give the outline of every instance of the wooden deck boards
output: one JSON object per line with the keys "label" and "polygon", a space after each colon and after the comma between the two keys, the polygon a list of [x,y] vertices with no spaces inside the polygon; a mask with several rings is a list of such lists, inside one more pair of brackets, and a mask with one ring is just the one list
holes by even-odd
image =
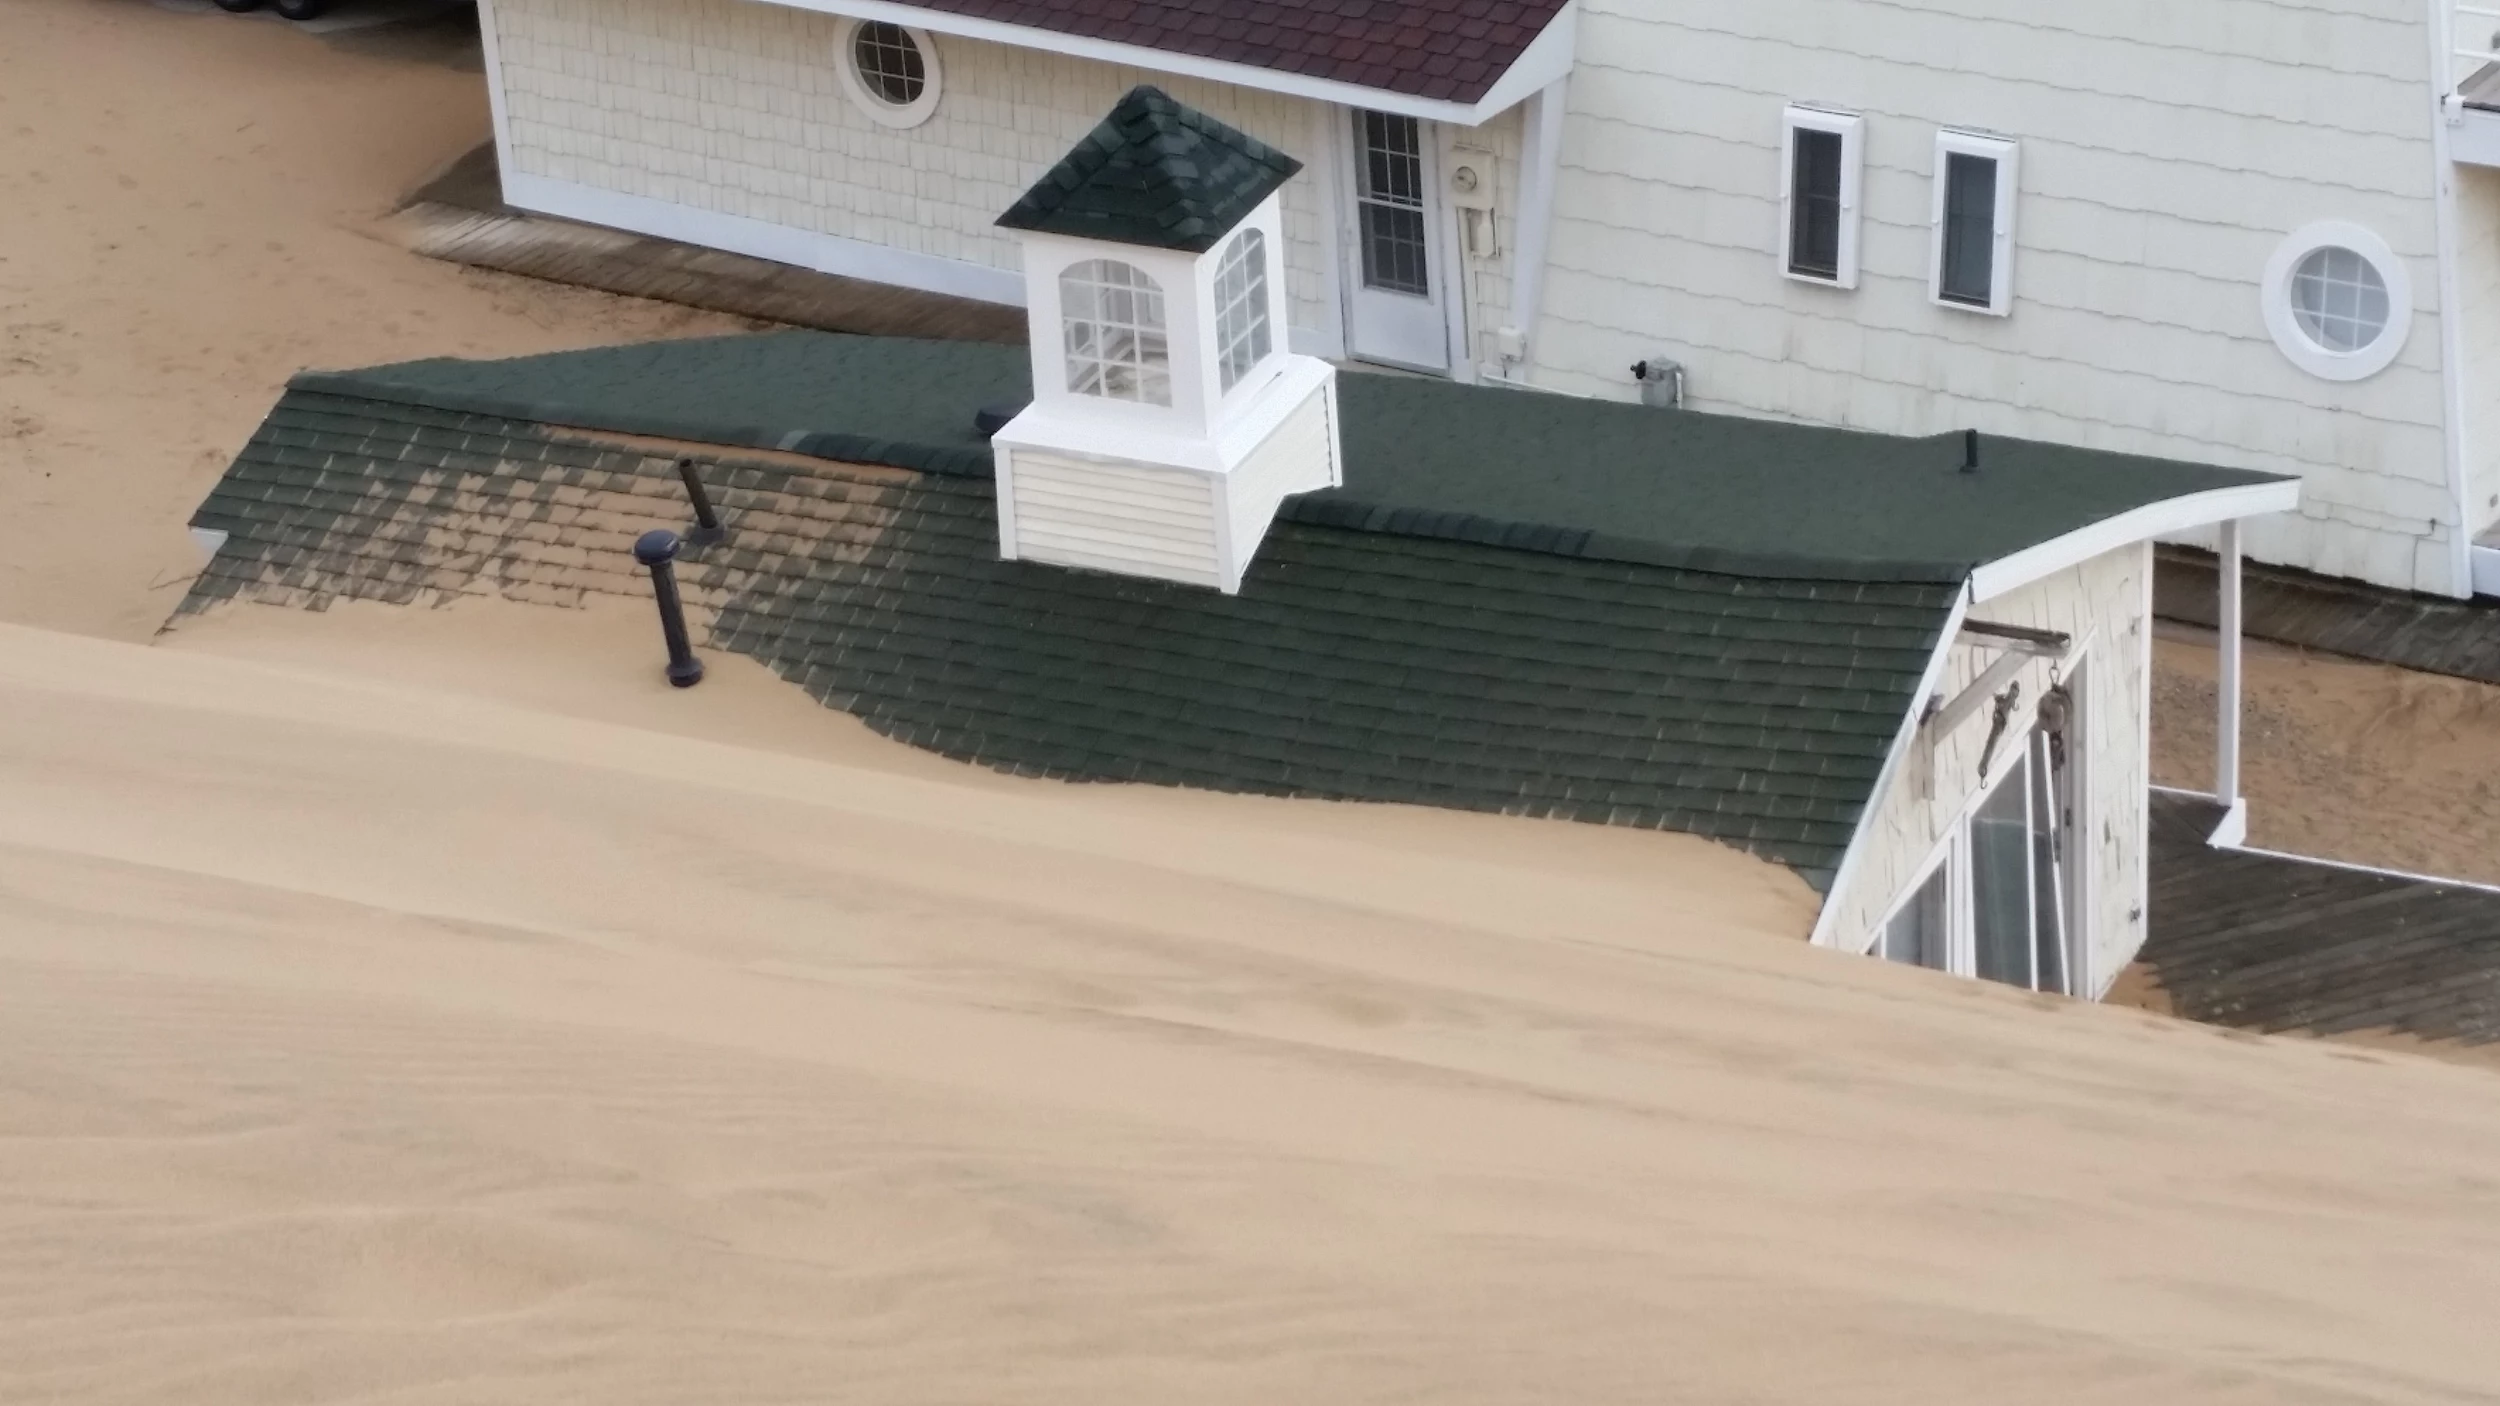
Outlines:
{"label": "wooden deck boards", "polygon": [[[2244,633],[2249,637],[2462,678],[2500,684],[2500,601],[2484,598],[2458,600],[2403,591],[2281,568],[2250,564],[2243,567]],[[2211,554],[2166,546],[2157,553],[2154,612],[2162,618],[2212,628],[2218,619],[2215,561]]]}
{"label": "wooden deck boards", "polygon": [[2261,1030],[2340,1034],[2374,1030],[2476,1045],[2500,1040],[2500,892],[2205,844],[2219,810],[2203,798],[2156,792],[2152,800],[2148,937],[2138,962],[2184,1017]]}
{"label": "wooden deck boards", "polygon": [[1026,337],[1023,309],[831,275],[780,263],[517,210],[502,203],[492,144],[472,151],[412,195],[390,221],[390,229],[413,251],[438,259],[790,325],[840,332],[1020,344]]}

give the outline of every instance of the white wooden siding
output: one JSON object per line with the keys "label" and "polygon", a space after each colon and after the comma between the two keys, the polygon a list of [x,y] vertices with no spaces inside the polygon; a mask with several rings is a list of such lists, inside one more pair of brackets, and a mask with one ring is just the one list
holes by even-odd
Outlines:
{"label": "white wooden siding", "polygon": [[2460,165],[2456,173],[2458,269],[2467,468],[2469,528],[2481,529],[2500,519],[2500,169]]}
{"label": "white wooden siding", "polygon": [[[2147,793],[2145,691],[2149,654],[2146,581],[2152,556],[2149,544],[2136,544],[2098,557],[1971,610],[1972,620],[2065,632],[2085,648],[2081,720],[2088,843],[2094,888],[2089,910],[2092,981],[2103,986],[2133,955],[2143,940],[2145,811]],[[1861,830],[1864,851],[1831,901],[1839,916],[1827,931],[1830,944],[1852,951],[1863,948],[1977,791],[1977,763],[1991,720],[1984,707],[1942,738],[1922,726],[1884,793],[1873,798]],[[1954,649],[1939,691],[1949,700],[1988,666],[1994,656],[1974,649]],[[2035,660],[2016,676],[2023,690],[2015,714],[2024,731],[2049,680],[2049,662]]]}
{"label": "white wooden siding", "polygon": [[1016,550],[1021,559],[1213,586],[1222,584],[1216,515],[1220,509],[1213,475],[1080,458],[1021,448],[1013,451],[1012,506]]}
{"label": "white wooden siding", "polygon": [[[1011,272],[1021,267],[1017,241],[993,222],[1137,82],[1156,82],[1178,98],[1306,160],[1320,134],[1321,107],[1307,100],[946,36],[935,37],[943,89],[933,117],[919,127],[895,131],[870,121],[840,91],[835,17],[751,0],[495,0],[495,17],[514,170],[523,174]],[[1305,330],[1327,328],[1325,262],[1335,254],[1312,173],[1305,171],[1283,189],[1290,325]]]}
{"label": "white wooden siding", "polygon": [[[2448,588],[2454,512],[2444,455],[2427,9],[2419,0],[2200,0],[2194,4],[2042,5],[2033,0],[1584,0],[1534,379],[1555,389],[1630,399],[1630,363],[1661,354],[1686,363],[1694,407],[1914,434],[1965,428],[2299,473],[2309,481],[2300,516],[2249,524],[2250,550],[2266,558],[2407,587]],[[2279,355],[2261,320],[2259,279],[2285,234],[2327,217],[2370,226],[2411,263],[2418,307],[2403,357],[2377,378],[2341,386],[2309,377]],[[1999,320],[1932,305],[1927,296],[1934,133],[1943,125],[1990,130],[2023,144],[2013,316]],[[1854,292],[1808,286],[1779,276],[1780,112],[1795,100],[1863,113],[1867,120],[1862,286]]]}
{"label": "white wooden siding", "polygon": [[1285,496],[1328,485],[1334,439],[1330,419],[1333,396],[1327,386],[1319,387],[1225,478],[1233,552],[1245,571]]}

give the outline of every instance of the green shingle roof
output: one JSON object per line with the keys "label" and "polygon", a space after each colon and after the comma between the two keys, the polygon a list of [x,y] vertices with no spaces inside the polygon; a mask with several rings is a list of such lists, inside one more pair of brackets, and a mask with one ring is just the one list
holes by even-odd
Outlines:
{"label": "green shingle roof", "polygon": [[[1978,473],[1964,473],[1961,437],[1910,438],[1352,371],[1339,377],[1345,486],[1288,501],[1290,519],[1616,560],[1798,579],[1962,582],[1974,568],[2139,507],[2194,492],[2272,480],[2262,473],[1987,436]],[[298,377],[298,386],[545,422],[785,450],[942,473],[988,475],[994,460],[971,423],[976,408],[1030,399],[1029,355],[1018,347],[790,332],[646,344],[487,362],[438,360]]]}
{"label": "green shingle roof", "polygon": [[[680,578],[713,646],[744,652],[886,735],[948,755],[1023,774],[1432,805],[1688,831],[1744,848],[1829,884],[1957,594],[1953,585],[1759,578],[1291,522],[1275,527],[1237,595],[999,560],[991,485],[976,477],[802,461],[747,462],[727,451],[702,463],[731,535],[682,559]],[[236,598],[316,606],[339,596],[421,602],[469,592],[571,606],[594,594],[648,596],[629,549],[639,531],[688,518],[670,458],[499,414],[395,396],[345,395],[299,385],[280,401],[193,519],[231,535],[186,598],[184,613]]]}
{"label": "green shingle roof", "polygon": [[1005,227],[1192,252],[1205,252],[1302,167],[1300,162],[1144,84],[1128,92],[1102,121],[996,221]]}

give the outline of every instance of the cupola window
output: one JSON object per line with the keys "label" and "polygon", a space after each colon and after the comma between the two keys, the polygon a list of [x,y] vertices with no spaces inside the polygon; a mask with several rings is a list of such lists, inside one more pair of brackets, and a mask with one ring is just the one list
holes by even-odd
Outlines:
{"label": "cupola window", "polygon": [[1118,260],[1092,259],[1075,265],[1060,276],[1060,287],[1068,389],[1076,393],[1161,406],[1172,404],[1171,363],[1163,292],[1154,279],[1135,266]]}
{"label": "cupola window", "polygon": [[1266,243],[1262,230],[1254,227],[1241,230],[1230,243],[1220,261],[1215,276],[1216,327],[1221,389],[1228,392],[1252,369],[1269,356],[1272,349]]}

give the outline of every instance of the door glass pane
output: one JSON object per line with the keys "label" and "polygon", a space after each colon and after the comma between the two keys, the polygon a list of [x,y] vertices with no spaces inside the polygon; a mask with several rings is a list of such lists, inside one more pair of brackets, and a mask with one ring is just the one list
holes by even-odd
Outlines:
{"label": "door glass pane", "polygon": [[1885,927],[1880,940],[1879,954],[1887,960],[1908,963],[1941,970],[1947,966],[1946,925],[1950,891],[1949,865],[1940,864]]}
{"label": "door glass pane", "polygon": [[1790,272],[1834,279],[1838,274],[1843,140],[1841,134],[1799,127],[1795,131],[1795,168],[1792,172]]}
{"label": "door glass pane", "polygon": [[1946,300],[1982,306],[1992,303],[1994,226],[1998,162],[1989,158],[1956,152],[1947,154],[1946,187],[1940,294]]}
{"label": "door glass pane", "polygon": [[1972,817],[1970,838],[1975,972],[1978,976],[2028,988],[2033,985],[2033,917],[2030,767],[2027,746],[2024,757]]}
{"label": "door glass pane", "polygon": [[1412,117],[1365,111],[1354,114],[1359,149],[1357,205],[1364,282],[1369,288],[1424,297],[1430,296],[1420,122]]}
{"label": "door glass pane", "polygon": [[2031,828],[2036,985],[2039,990],[2071,994],[2066,925],[2068,879],[2065,862],[2065,828],[2060,819],[2068,803],[2051,738],[2044,732],[2033,737]]}

